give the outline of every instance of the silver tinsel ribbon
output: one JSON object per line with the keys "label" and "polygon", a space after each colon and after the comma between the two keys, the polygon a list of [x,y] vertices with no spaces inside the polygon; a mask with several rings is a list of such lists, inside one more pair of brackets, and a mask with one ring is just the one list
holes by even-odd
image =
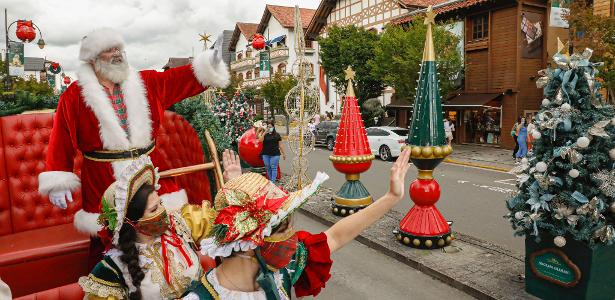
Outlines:
{"label": "silver tinsel ribbon", "polygon": [[601,242],[605,243],[609,243],[609,242],[614,240],[615,238],[615,230],[612,225],[607,225],[602,227],[594,232],[594,238],[600,239]]}
{"label": "silver tinsel ribbon", "polygon": [[599,187],[602,193],[608,197],[615,197],[615,170],[608,171],[604,170],[602,170],[598,172],[593,174],[592,177],[597,180],[600,181],[601,185]]}
{"label": "silver tinsel ribbon", "polygon": [[603,137],[609,137],[608,133],[606,132],[605,127],[610,124],[611,120],[604,120],[596,123],[588,130],[588,133],[594,136]]}

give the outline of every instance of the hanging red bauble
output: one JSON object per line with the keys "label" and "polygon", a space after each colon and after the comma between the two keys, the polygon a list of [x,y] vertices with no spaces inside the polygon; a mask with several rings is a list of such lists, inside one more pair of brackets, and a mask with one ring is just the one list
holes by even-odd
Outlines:
{"label": "hanging red bauble", "polygon": [[28,43],[32,41],[36,38],[36,33],[35,29],[31,20],[30,21],[24,20],[18,20],[17,23],[16,36],[22,41]]}
{"label": "hanging red bauble", "polygon": [[255,34],[253,37],[252,43],[252,47],[256,50],[260,50],[264,48],[265,46],[265,41],[264,37],[260,34]]}
{"label": "hanging red bauble", "polygon": [[238,148],[240,157],[249,165],[254,168],[263,167],[264,165],[261,155],[263,145],[257,138],[255,129],[251,128],[242,135],[239,141]]}
{"label": "hanging red bauble", "polygon": [[65,85],[67,85],[71,83],[71,78],[69,76],[65,76],[63,81]]}

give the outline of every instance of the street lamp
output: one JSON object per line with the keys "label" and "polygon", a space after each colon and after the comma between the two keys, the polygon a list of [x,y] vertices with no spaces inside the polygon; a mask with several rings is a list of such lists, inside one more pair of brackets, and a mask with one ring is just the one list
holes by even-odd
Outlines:
{"label": "street lamp", "polygon": [[16,36],[24,42],[28,43],[34,40],[36,36],[36,31],[34,31],[34,27],[38,32],[40,37],[37,44],[40,49],[43,49],[46,45],[41,31],[39,27],[32,21],[20,20],[15,21],[9,24],[8,23],[7,9],[5,7],[5,22],[6,52],[6,89],[10,90],[11,82],[10,84],[11,79],[9,73],[9,44],[14,41],[9,38],[9,29],[17,22],[19,26],[23,24],[24,28],[17,28],[16,34],[23,35],[24,37]]}

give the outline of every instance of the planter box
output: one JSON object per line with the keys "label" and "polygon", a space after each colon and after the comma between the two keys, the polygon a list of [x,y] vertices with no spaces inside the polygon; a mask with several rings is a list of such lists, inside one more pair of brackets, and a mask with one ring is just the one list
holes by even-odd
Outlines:
{"label": "planter box", "polygon": [[526,248],[525,271],[526,276],[525,287],[527,292],[542,299],[581,300],[581,299],[610,300],[615,299],[615,246],[599,246],[594,249],[590,248],[583,243],[568,238],[565,246],[560,248],[554,245],[552,236],[544,236],[540,243],[536,243],[533,237],[527,237],[525,241]]}

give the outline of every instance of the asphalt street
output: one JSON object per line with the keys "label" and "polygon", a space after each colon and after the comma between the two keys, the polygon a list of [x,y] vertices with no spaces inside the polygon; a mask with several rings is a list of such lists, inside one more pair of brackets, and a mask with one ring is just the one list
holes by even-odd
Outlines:
{"label": "asphalt street", "polygon": [[[522,253],[524,248],[523,239],[513,236],[513,231],[507,220],[502,217],[508,212],[504,203],[509,194],[515,190],[515,179],[513,175],[498,171],[457,165],[442,162],[436,169],[434,175],[441,187],[441,198],[436,205],[447,220],[454,222],[453,230],[502,246],[518,253]],[[336,172],[328,158],[332,153],[324,148],[317,147],[314,151],[308,154],[308,173],[311,178],[318,171],[326,172],[331,178],[324,184],[336,191],[345,181],[344,174]],[[388,176],[392,162],[384,162],[377,158],[366,173],[361,174],[361,180],[372,195],[376,199],[388,191]],[[394,209],[404,214],[413,206],[408,194]],[[286,160],[280,160],[282,172],[286,174],[291,173],[292,151],[286,151],[289,155]],[[406,189],[408,191],[409,184],[417,175],[416,167],[412,167],[409,172]]]}
{"label": "asphalt street", "polygon": [[[380,253],[356,241],[352,242],[332,255],[333,264],[331,272],[332,276],[325,288],[316,299],[353,300],[374,299],[391,300],[402,299],[406,300],[453,299],[475,299],[470,296],[440,281],[433,279],[427,275],[396,260]],[[295,217],[295,226],[297,230],[304,230],[314,233],[325,231],[327,227],[299,213]]]}

